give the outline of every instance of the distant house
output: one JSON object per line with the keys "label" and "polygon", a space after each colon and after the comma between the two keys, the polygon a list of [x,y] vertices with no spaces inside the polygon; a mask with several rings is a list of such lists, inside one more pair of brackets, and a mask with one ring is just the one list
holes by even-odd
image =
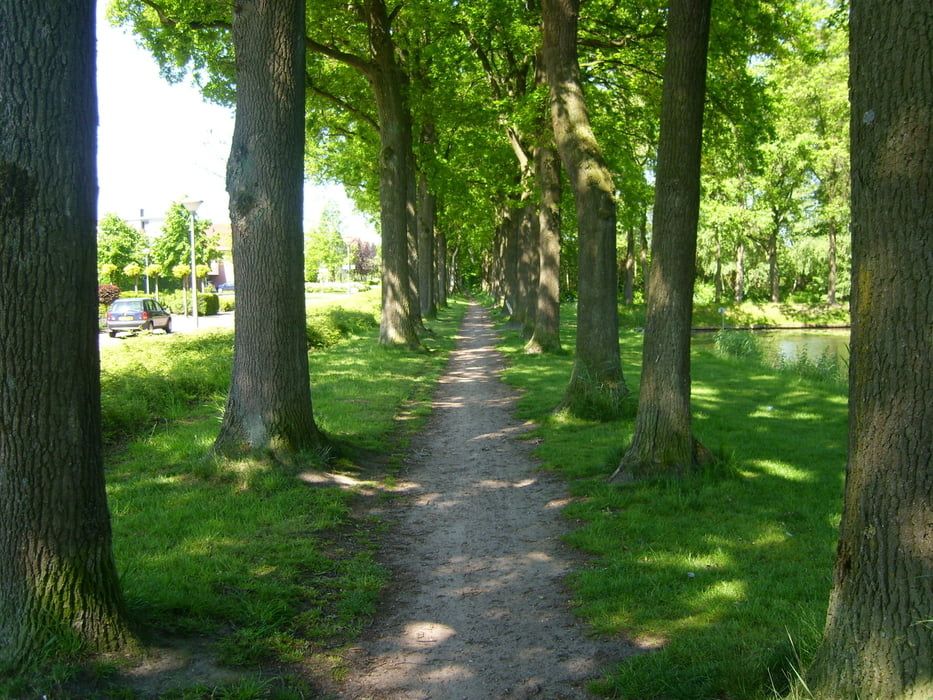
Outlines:
{"label": "distant house", "polygon": [[216,289],[222,284],[233,285],[235,280],[232,252],[232,226],[228,223],[214,224],[207,230],[207,234],[217,237],[220,256],[211,262],[210,271],[206,280]]}

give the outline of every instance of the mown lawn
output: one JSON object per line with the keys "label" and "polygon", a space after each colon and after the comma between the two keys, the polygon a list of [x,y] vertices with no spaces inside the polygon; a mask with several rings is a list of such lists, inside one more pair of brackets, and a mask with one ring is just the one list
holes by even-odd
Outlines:
{"label": "mown lawn", "polygon": [[[518,408],[522,416],[537,421],[538,457],[565,476],[577,501],[565,510],[573,528],[567,541],[592,555],[585,567],[571,577],[578,613],[600,633],[629,637],[643,652],[611,668],[593,689],[612,698],[742,699],[771,698],[787,689],[789,678],[808,661],[821,632],[827,604],[844,477],[847,410],[845,388],[837,382],[808,381],[748,360],[719,357],[711,350],[693,352],[693,402],[695,435],[721,458],[717,466],[681,482],[667,480],[631,485],[608,485],[605,479],[612,473],[633,430],[633,419],[604,423],[580,420],[553,411],[566,385],[572,364],[574,310],[563,308],[566,354],[555,356],[525,355],[522,340],[507,331],[503,346],[511,362],[505,378],[524,392]],[[637,397],[642,336],[634,330],[621,331],[624,379]]]}
{"label": "mown lawn", "polygon": [[[383,498],[383,479],[392,480],[392,456],[404,452],[408,436],[422,424],[434,386],[453,346],[465,303],[455,301],[428,325],[423,352],[384,349],[378,345],[378,291],[316,303],[308,312],[309,363],[316,420],[332,442],[326,453],[308,455],[288,466],[261,459],[221,460],[208,454],[220,424],[230,373],[233,331],[216,329],[188,335],[141,335],[102,352],[102,385],[108,497],[112,516],[113,550],[131,615],[146,639],[158,646],[195,646],[221,666],[239,670],[235,680],[196,678],[182,671],[166,676],[158,698],[316,698],[313,684],[299,669],[306,665],[340,674],[340,648],[356,639],[362,626],[376,611],[377,597],[387,577],[376,561],[374,536],[383,527],[379,521],[354,512],[358,498]],[[58,649],[47,667],[15,679],[0,678],[0,697],[95,698],[135,698],[143,695],[123,674],[136,660],[114,660],[87,668],[78,655],[71,660]],[[345,485],[308,480],[310,474],[340,474]]]}
{"label": "mown lawn", "polygon": [[[359,498],[389,498],[382,489],[413,431],[420,429],[467,303],[456,300],[433,322],[422,353],[384,350],[377,343],[378,295],[362,294],[309,310],[309,359],[316,419],[334,443],[330,451],[287,467],[258,460],[218,461],[207,454],[218,429],[229,378],[233,332],[216,330],[188,336],[140,336],[101,356],[107,477],[117,563],[133,618],[158,642],[199,639],[219,662],[243,671],[238,681],[185,683],[160,695],[169,698],[308,698],[317,692],[297,668],[307,664],[341,674],[340,653],[373,614],[385,577],[372,552],[382,523],[355,514]],[[820,634],[828,596],[845,461],[846,389],[835,383],[804,380],[753,361],[718,356],[711,345],[693,357],[695,435],[722,458],[718,466],[680,482],[663,481],[621,486],[605,484],[633,430],[632,418],[605,423],[581,420],[554,412],[569,378],[574,340],[574,309],[563,309],[563,355],[524,355],[521,338],[502,330],[510,365],[505,379],[522,389],[518,413],[537,422],[538,455],[547,467],[564,475],[576,500],[567,509],[570,543],[590,555],[570,580],[578,613],[599,633],[630,638],[643,653],[608,669],[593,689],[610,698],[766,699],[784,690],[795,669],[806,664]],[[121,661],[88,669],[65,659],[36,676],[0,682],[0,696],[57,698],[80,697],[138,697],[120,676]],[[637,310],[623,310],[622,357],[626,382],[637,393],[641,347]],[[358,486],[310,485],[301,475],[314,470],[337,472]]]}

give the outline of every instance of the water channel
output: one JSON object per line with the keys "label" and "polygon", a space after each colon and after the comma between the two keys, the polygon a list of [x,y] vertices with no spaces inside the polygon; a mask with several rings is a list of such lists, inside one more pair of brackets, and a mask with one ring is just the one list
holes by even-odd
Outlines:
{"label": "water channel", "polygon": [[[842,364],[848,363],[850,334],[848,329],[818,330],[794,330],[730,331],[740,333],[752,333],[762,346],[766,358],[792,363],[804,354],[811,361],[817,360],[825,353],[831,357],[835,356]],[[712,349],[714,342],[714,333],[710,332],[694,333],[693,340],[694,346]]]}

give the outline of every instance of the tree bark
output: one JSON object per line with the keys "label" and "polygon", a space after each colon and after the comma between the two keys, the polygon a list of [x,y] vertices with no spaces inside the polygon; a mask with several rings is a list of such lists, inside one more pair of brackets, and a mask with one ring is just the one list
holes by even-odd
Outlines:
{"label": "tree bark", "polygon": [[744,299],[745,277],[745,267],[744,263],[745,245],[744,240],[739,240],[736,252],[736,270],[735,293],[734,299],[736,303],[742,303]]}
{"label": "tree bark", "polygon": [[384,0],[366,0],[365,11],[369,34],[372,63],[367,70],[374,94],[380,129],[380,214],[383,262],[382,275],[382,308],[380,328],[380,345],[415,348],[419,346],[416,317],[420,320],[420,308],[411,308],[411,271],[409,265],[409,204],[413,202],[413,174],[410,169],[414,161],[413,155],[411,119],[405,99],[403,74],[396,61],[389,17]]}
{"label": "tree bark", "polygon": [[419,239],[418,264],[421,312],[422,318],[437,318],[437,303],[435,297],[436,286],[435,261],[435,242],[436,198],[429,190],[426,175],[422,172],[419,179],[418,211],[419,217],[418,235]]}
{"label": "tree bark", "polygon": [[0,668],[20,669],[59,651],[54,644],[76,640],[88,651],[115,651],[132,641],[114,560],[102,456],[96,253],[96,148],[95,15],[93,2],[37,3],[26,0],[0,2],[0,378]]}
{"label": "tree bark", "polygon": [[833,305],[837,303],[837,232],[838,223],[834,215],[829,219],[828,226],[828,269],[827,300],[828,304]]}
{"label": "tree bark", "polygon": [[547,142],[537,149],[536,157],[537,165],[536,170],[541,199],[539,209],[539,267],[537,301],[534,332],[525,349],[529,353],[545,353],[556,352],[561,349],[559,334],[560,318],[560,293],[559,284],[560,262],[560,206],[561,200],[560,159],[552,142]]}
{"label": "tree bark", "polygon": [[628,479],[647,475],[666,474],[681,476],[707,455],[692,435],[690,397],[690,342],[700,190],[700,164],[711,0],[671,0],[668,13],[667,46],[664,72],[652,244],[642,369],[637,417],[632,441],[613,478]]}
{"label": "tree bark", "polygon": [[269,452],[284,459],[303,451],[321,448],[324,440],[315,423],[312,409],[305,329],[305,302],[303,280],[303,233],[302,228],[304,132],[304,3],[299,0],[243,0],[234,6],[232,30],[237,59],[237,99],[236,120],[227,172],[234,255],[237,267],[237,317],[231,384],[222,425],[214,446],[217,453],[230,455],[245,451]]}
{"label": "tree bark", "polygon": [[933,418],[933,247],[933,184],[929,175],[933,172],[933,45],[928,41],[933,24],[930,6],[924,3],[853,0],[851,7],[851,56],[852,268],[849,449],[843,509],[832,589],[823,641],[805,678],[816,698],[891,698],[925,700],[933,696],[933,443],[929,437]]}
{"label": "tree bark", "polygon": [[619,411],[621,399],[628,393],[622,372],[619,348],[617,269],[615,252],[616,212],[612,179],[590,124],[577,61],[577,26],[580,0],[542,0],[543,55],[550,94],[550,108],[556,145],[574,192],[579,229],[578,274],[578,324],[574,367],[564,402],[570,410],[578,412],[582,409],[594,417],[611,417]]}
{"label": "tree bark", "polygon": [[634,302],[634,291],[636,250],[635,247],[635,233],[634,226],[630,225],[626,227],[626,250],[624,264],[623,303],[631,306]]}
{"label": "tree bark", "polygon": [[526,341],[532,337],[536,321],[538,282],[540,267],[539,234],[539,219],[537,207],[528,199],[519,211],[518,232],[519,251],[518,268],[519,292],[519,319],[522,325],[522,336]]}

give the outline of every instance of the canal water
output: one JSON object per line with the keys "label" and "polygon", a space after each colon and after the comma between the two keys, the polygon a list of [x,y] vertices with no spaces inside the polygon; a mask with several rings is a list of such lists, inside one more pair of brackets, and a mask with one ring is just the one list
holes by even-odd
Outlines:
{"label": "canal water", "polygon": [[[764,357],[776,361],[792,363],[805,354],[810,362],[819,359],[824,353],[831,357],[836,357],[843,365],[849,361],[849,329],[833,330],[795,330],[737,331],[729,331],[740,333],[752,333],[764,350]],[[696,347],[713,349],[715,334],[703,332],[693,335],[693,342]]]}

